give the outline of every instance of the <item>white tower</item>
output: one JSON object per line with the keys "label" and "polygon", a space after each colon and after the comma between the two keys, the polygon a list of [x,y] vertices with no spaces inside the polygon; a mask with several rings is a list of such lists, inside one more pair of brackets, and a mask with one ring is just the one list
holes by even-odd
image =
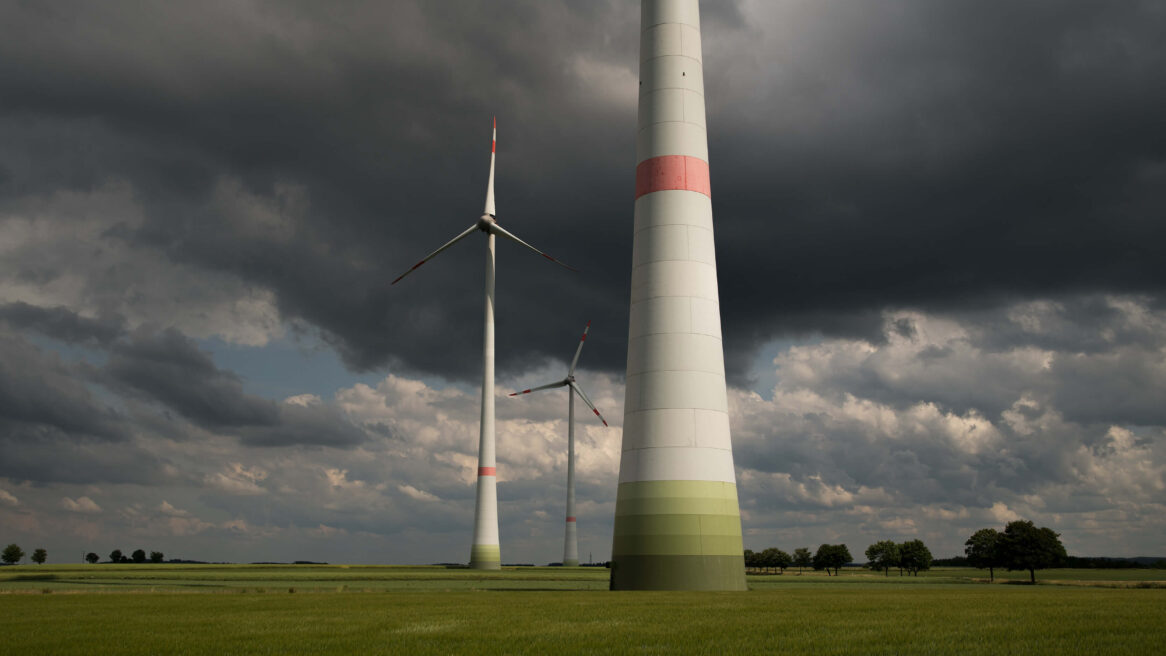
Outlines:
{"label": "white tower", "polygon": [[495,437],[494,375],[495,367],[495,236],[501,236],[517,243],[549,260],[567,268],[572,268],[535,248],[500,226],[496,219],[494,191],[496,140],[496,119],[494,123],[487,192],[483,213],[476,223],[414,265],[390,284],[395,285],[408,275],[458,242],[478,231],[487,234],[487,256],[485,274],[485,306],[483,336],[483,372],[480,423],[480,433],[474,530],[471,547],[470,567],[476,569],[501,569],[498,521]]}
{"label": "white tower", "polygon": [[612,553],[611,589],[685,589],[744,590],[745,584],[740,518],[728,418],[711,205],[698,0],[643,0],[640,45],[640,76],[632,280],[623,439]]}

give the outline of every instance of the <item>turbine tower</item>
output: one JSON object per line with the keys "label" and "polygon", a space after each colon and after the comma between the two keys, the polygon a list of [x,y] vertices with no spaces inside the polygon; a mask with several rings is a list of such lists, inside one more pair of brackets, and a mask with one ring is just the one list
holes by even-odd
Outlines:
{"label": "turbine tower", "polygon": [[632,281],[622,449],[612,551],[611,589],[745,590],[740,516],[730,438],[711,206],[698,0],[643,0],[641,5],[640,72]]}
{"label": "turbine tower", "polygon": [[495,255],[495,236],[501,236],[517,243],[549,260],[569,269],[574,269],[532,246],[498,225],[495,217],[494,182],[496,140],[496,118],[494,123],[488,183],[484,212],[476,223],[424,258],[392,282],[394,285],[406,276],[456,243],[476,231],[487,234],[487,256],[485,274],[485,303],[482,393],[481,404],[479,454],[473,541],[471,548],[470,567],[476,569],[501,569],[497,503],[495,443],[494,366]]}
{"label": "turbine tower", "polygon": [[518,396],[545,389],[552,389],[566,386],[570,388],[569,396],[568,443],[568,471],[566,513],[564,545],[563,566],[574,567],[579,566],[575,504],[575,478],[574,399],[576,392],[606,427],[608,424],[601,414],[579,386],[575,379],[574,372],[590,328],[590,321],[588,321],[565,379],[556,382],[510,394],[510,396]]}

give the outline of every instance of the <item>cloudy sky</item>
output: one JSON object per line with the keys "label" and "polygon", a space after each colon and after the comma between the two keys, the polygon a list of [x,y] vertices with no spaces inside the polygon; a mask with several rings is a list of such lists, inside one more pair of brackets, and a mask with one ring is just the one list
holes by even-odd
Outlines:
{"label": "cloudy sky", "polygon": [[[480,374],[483,244],[471,238],[395,287],[388,282],[476,219],[484,201],[491,117],[498,116],[497,218],[507,229],[582,270],[576,275],[506,243],[498,244],[498,394],[561,378],[585,321],[594,321],[578,379],[613,425],[579,423],[580,556],[608,559],[620,445],[630,272],[639,3],[589,0],[389,2],[0,2],[0,542],[47,548],[52,562],[140,548],[197,560],[416,563],[468,560],[472,523]],[[972,531],[1022,517],[1057,529],[1071,554],[1166,556],[1166,5],[1159,0],[1051,2],[727,0],[702,7],[710,157],[734,443],[746,548],[846,542],[856,556],[875,540],[923,538],[938,557],[957,554]],[[497,402],[503,561],[545,563],[561,558],[567,397],[562,391]]]}

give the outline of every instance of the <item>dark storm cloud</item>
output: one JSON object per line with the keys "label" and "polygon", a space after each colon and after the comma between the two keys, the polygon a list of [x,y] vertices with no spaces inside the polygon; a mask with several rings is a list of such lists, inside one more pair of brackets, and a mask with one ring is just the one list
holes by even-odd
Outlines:
{"label": "dark storm cloud", "polygon": [[332,406],[318,403],[308,405],[282,404],[244,392],[242,382],[237,375],[216,365],[208,353],[200,350],[190,339],[172,328],[156,333],[141,329],[131,340],[116,344],[103,371],[112,386],[125,390],[133,395],[160,403],[195,424],[209,430],[237,436],[244,444],[255,446],[282,446],[298,444],[352,446],[363,441],[366,435]]}
{"label": "dark storm cloud", "polygon": [[57,484],[132,484],[157,486],[175,483],[174,477],[165,474],[167,460],[147,451],[135,444],[80,442],[73,436],[60,433],[49,433],[23,425],[1,424],[0,429],[8,439],[0,440],[0,477],[46,485]]}
{"label": "dark storm cloud", "polygon": [[[237,436],[243,444],[258,446],[312,445],[351,446],[364,441],[366,435],[333,406],[321,403],[306,405],[282,404],[243,392],[243,383],[234,372],[220,368],[190,339],[174,328],[159,331],[143,328],[127,335],[124,320],[119,316],[88,318],[63,307],[42,307],[16,302],[0,306],[0,322],[14,330],[29,331],[60,342],[87,347],[106,363],[100,366],[66,363],[15,335],[0,336],[0,423],[5,443],[29,445],[36,440],[60,446],[90,439],[122,441],[132,431],[180,441],[190,437],[191,428],[167,412],[159,414],[140,404],[154,403],[205,429]],[[44,466],[31,467],[34,451],[27,451],[21,458],[7,458],[7,472],[39,480],[41,476],[58,476],[60,481],[75,481],[68,458],[61,459],[43,472]],[[114,403],[127,406],[127,413],[100,406],[88,385],[103,386],[101,397],[115,396]],[[29,463],[31,468],[21,470],[21,463]]]}
{"label": "dark storm cloud", "polygon": [[[773,57],[748,70],[771,81],[760,88],[740,130],[724,119],[745,113],[721,102],[710,123],[725,322],[730,330],[822,330],[801,324],[806,313],[825,312],[852,317],[857,310],[899,305],[943,310],[1019,298],[1103,289],[1161,294],[1163,282],[1161,216],[1166,206],[1162,180],[1166,135],[1158,118],[1166,104],[1166,83],[1155,71],[1164,63],[1166,16],[1154,4],[1042,3],[1012,3],[1003,11],[974,2],[894,2],[872,9],[851,3],[823,2],[755,27],[754,36],[766,35]],[[710,98],[730,89],[735,63],[722,61],[706,67]],[[848,334],[878,340],[870,324],[855,323]]]}
{"label": "dark storm cloud", "polygon": [[336,408],[326,405],[301,406],[290,404],[283,404],[278,407],[278,422],[272,425],[242,426],[235,431],[244,445],[257,446],[320,445],[336,447],[351,447],[364,442],[367,438],[364,432],[353,424]]}
{"label": "dark storm cloud", "polygon": [[[86,189],[110,178],[129,181],[146,217],[125,239],[173,260],[272,290],[283,316],[316,327],[357,370],[393,365],[471,380],[479,372],[483,249],[477,234],[392,289],[387,282],[476,219],[484,194],[489,116],[499,116],[498,207],[501,224],[583,271],[560,271],[509,242],[499,244],[498,367],[517,371],[550,358],[565,359],[581,323],[594,319],[592,367],[622,369],[628,288],[638,12],[632,2],[393,3],[133,6],[10,3],[0,14],[8,36],[0,45],[0,130],[17,147],[0,155],[3,200],[65,188]],[[1017,3],[990,10],[981,3],[902,0],[871,9],[851,2],[767,3],[754,15],[732,3],[706,3],[703,10],[711,153],[723,316],[731,377],[740,381],[756,344],[776,336],[820,333],[884,340],[879,311],[888,306],[955,312],[1028,298],[1096,291],[1137,292],[1158,298],[1166,272],[1160,216],[1166,213],[1166,135],[1159,117],[1166,112],[1166,16],[1152,3]],[[238,421],[255,407],[206,410],[208,421]]]}
{"label": "dark storm cloud", "polygon": [[126,436],[117,413],[101,404],[87,386],[79,380],[80,367],[62,362],[54,353],[47,353],[19,337],[0,333],[0,441],[15,448],[21,443],[28,444],[43,439],[54,440],[62,437],[75,436],[82,440],[119,441]]}
{"label": "dark storm cloud", "polygon": [[189,339],[172,329],[153,335],[139,335],[133,341],[117,345],[111,354],[106,370],[112,381],[132,389],[171,408],[198,425],[211,429],[242,426],[276,424],[279,410],[274,402],[243,393],[241,380],[230,372],[218,369],[207,353],[200,351]]}
{"label": "dark storm cloud", "polygon": [[[165,479],[160,472],[165,460],[145,451],[131,441],[136,428],[128,416],[107,406],[110,398],[89,385],[94,377],[88,365],[64,363],[55,353],[47,352],[17,336],[0,334],[0,477],[37,483],[159,483]],[[67,313],[49,312],[48,318],[21,309],[6,313],[7,319],[36,317],[39,328],[50,326],[57,337],[65,336],[80,337],[82,342],[94,333],[71,320]],[[96,330],[96,335],[106,335],[106,330]]]}
{"label": "dark storm cloud", "polygon": [[83,317],[64,307],[45,308],[21,302],[16,302],[0,306],[0,322],[4,322],[16,330],[30,330],[66,343],[81,344],[90,343],[100,345],[108,344],[118,338],[124,332],[124,321],[120,317],[94,318]]}
{"label": "dark storm cloud", "polygon": [[1155,352],[1128,349],[1100,356],[1070,355],[1056,359],[1051,371],[1057,380],[1053,401],[1069,420],[1091,423],[1096,422],[1149,426],[1166,426],[1166,409],[1163,405],[1161,393],[1166,389],[1166,358],[1161,351]]}

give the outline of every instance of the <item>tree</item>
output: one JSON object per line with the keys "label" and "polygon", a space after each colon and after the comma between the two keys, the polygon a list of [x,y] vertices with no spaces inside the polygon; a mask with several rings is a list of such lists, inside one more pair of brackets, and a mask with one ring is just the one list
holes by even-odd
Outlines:
{"label": "tree", "polygon": [[779,549],[775,549],[773,565],[779,569],[782,574],[784,574],[784,569],[788,568],[792,563],[792,557],[786,552]]}
{"label": "tree", "polygon": [[865,553],[871,568],[877,571],[881,569],[885,571],[885,575],[889,577],[889,568],[893,566],[897,566],[899,562],[899,548],[897,544],[890,540],[884,540],[871,545],[867,549]]}
{"label": "tree", "polygon": [[757,559],[757,554],[749,549],[744,549],[743,555],[744,559],[744,563],[746,568],[752,568],[757,567],[756,561]]}
{"label": "tree", "polygon": [[812,566],[812,556],[808,548],[798,548],[794,550],[793,559],[793,565],[799,567],[800,573],[805,567]]}
{"label": "tree", "polygon": [[123,558],[123,552],[119,549],[114,549],[110,554],[110,562],[115,563],[120,563]]}
{"label": "tree", "polygon": [[780,573],[784,573],[784,569],[790,566],[792,559],[788,553],[774,547],[766,549],[756,556],[757,557],[758,565],[767,569],[778,569]]}
{"label": "tree", "polygon": [[19,562],[24,557],[25,553],[19,546],[14,543],[8,545],[0,554],[0,558],[5,564],[13,565]]}
{"label": "tree", "polygon": [[47,559],[47,551],[43,548],[36,548],[31,556],[31,560],[39,565],[45,563]]}
{"label": "tree", "polygon": [[149,558],[151,563],[162,563],[164,558],[164,553],[157,551],[152,551]]}
{"label": "tree", "polygon": [[1059,534],[1046,527],[1036,528],[1032,521],[1018,520],[1007,524],[1000,538],[1001,553],[1004,565],[1011,571],[1018,570],[1027,570],[1030,574],[1030,582],[1035,585],[1035,570],[1059,566],[1067,557],[1067,553],[1059,538]]}
{"label": "tree", "polygon": [[85,557],[85,559],[88,563],[93,564],[97,563],[99,560],[99,556],[93,552],[89,552]]}
{"label": "tree", "polygon": [[910,573],[915,576],[921,571],[928,570],[933,559],[931,552],[921,540],[917,539],[916,540],[908,541],[898,545],[900,565]]}
{"label": "tree", "polygon": [[1001,534],[992,528],[986,528],[976,531],[965,543],[965,554],[970,565],[977,568],[988,568],[990,573],[990,581],[994,581],[994,569],[1002,565],[1002,555],[1000,551],[1000,542]]}
{"label": "tree", "polygon": [[147,560],[146,552],[141,549],[137,549],[132,553],[131,557],[133,562],[139,564],[143,563]]}
{"label": "tree", "polygon": [[824,544],[819,547],[813,558],[813,566],[815,570],[826,569],[828,576],[830,568],[834,568],[836,577],[838,575],[840,567],[852,561],[852,558],[845,544],[834,545]]}
{"label": "tree", "polygon": [[771,547],[763,550],[758,556],[759,565],[763,568],[765,573],[768,573],[770,568],[773,567],[775,556],[776,548]]}

